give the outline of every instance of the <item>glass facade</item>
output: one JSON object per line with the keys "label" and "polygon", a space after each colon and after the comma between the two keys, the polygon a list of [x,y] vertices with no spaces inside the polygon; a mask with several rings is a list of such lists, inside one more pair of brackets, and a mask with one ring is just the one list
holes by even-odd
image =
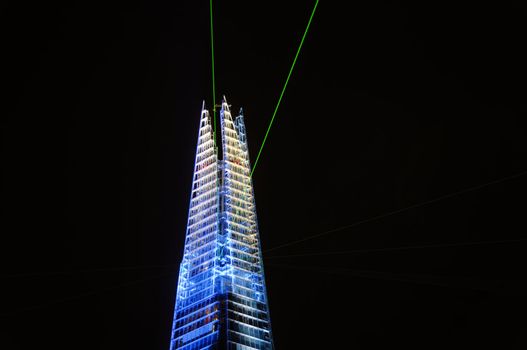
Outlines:
{"label": "glass facade", "polygon": [[221,147],[223,159],[219,158],[210,116],[204,105],[201,114],[183,259],[180,267],[170,349],[273,349],[271,329],[253,190],[250,174],[250,166],[244,122],[242,113],[233,119],[228,105],[224,97],[220,111]]}

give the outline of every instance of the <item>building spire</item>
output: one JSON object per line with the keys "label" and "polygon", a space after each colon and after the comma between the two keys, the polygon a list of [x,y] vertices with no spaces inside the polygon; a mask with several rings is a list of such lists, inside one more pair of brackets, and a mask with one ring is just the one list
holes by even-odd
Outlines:
{"label": "building spire", "polygon": [[223,95],[222,104],[222,108],[225,112],[226,111],[230,113],[229,104],[227,102],[225,95]]}

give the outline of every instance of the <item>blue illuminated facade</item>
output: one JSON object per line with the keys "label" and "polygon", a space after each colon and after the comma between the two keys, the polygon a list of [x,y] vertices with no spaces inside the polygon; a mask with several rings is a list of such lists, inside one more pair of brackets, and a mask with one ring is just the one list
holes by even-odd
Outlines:
{"label": "blue illuminated facade", "polygon": [[211,349],[273,349],[271,329],[253,190],[250,174],[250,166],[245,127],[242,113],[233,119],[224,96],[220,113],[222,161],[219,158],[210,116],[204,105],[201,113],[185,243],[183,258],[180,266],[170,350]]}

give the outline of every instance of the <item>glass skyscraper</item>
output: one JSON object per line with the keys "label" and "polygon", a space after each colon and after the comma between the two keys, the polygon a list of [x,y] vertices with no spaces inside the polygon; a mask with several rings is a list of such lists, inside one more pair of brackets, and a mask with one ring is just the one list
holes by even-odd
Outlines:
{"label": "glass skyscraper", "polygon": [[263,266],[250,168],[247,140],[242,111],[234,119],[224,96],[220,112],[221,144],[221,161],[219,156],[210,115],[203,104],[200,121],[183,258],[180,266],[170,350],[211,349],[273,349],[273,345]]}

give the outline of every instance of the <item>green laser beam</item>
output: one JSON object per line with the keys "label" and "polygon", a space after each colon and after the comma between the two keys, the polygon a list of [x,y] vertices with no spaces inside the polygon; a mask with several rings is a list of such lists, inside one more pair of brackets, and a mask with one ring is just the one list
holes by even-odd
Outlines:
{"label": "green laser beam", "polygon": [[212,86],[213,108],[213,118],[214,138],[216,134],[216,113],[215,100],[216,102],[215,95],[215,75],[214,54],[214,45],[213,24],[213,15],[212,0],[210,0],[210,21],[211,43],[211,48],[212,70]]}
{"label": "green laser beam", "polygon": [[502,244],[523,242],[527,241],[527,238],[521,238],[519,239],[498,240],[488,241],[460,242],[440,244],[431,244],[408,246],[377,248],[370,248],[353,250],[343,251],[316,252],[312,253],[302,254],[278,255],[272,256],[267,256],[266,259],[280,258],[303,257],[319,256],[338,255],[358,254],[362,253],[381,252],[412,250],[440,248],[461,247],[465,247]]}
{"label": "green laser beam", "polygon": [[162,274],[132,281],[91,291],[80,294],[75,295],[57,299],[50,300],[41,304],[25,307],[16,310],[4,312],[0,313],[0,316],[4,316],[21,313],[21,312],[34,311],[35,309],[46,308],[61,303],[68,302],[79,299],[92,296],[104,292],[134,285],[137,285],[147,281],[160,278],[176,273],[176,271],[172,271],[170,272],[166,272]]}
{"label": "green laser beam", "polygon": [[311,23],[318,4],[318,0],[316,2],[313,9],[299,46],[290,69],[283,88],[279,97],[278,102],[275,108],[270,122],[263,140],[258,153],[254,164],[250,174],[251,178],[253,174],[259,159],[263,148],[265,144],[270,130],[281,102],[283,96],[287,86],[293,70],[302,47]]}
{"label": "green laser beam", "polygon": [[440,287],[466,289],[470,289],[480,291],[492,292],[497,290],[501,291],[518,290],[516,286],[510,284],[503,286],[503,281],[491,280],[483,280],[473,277],[469,278],[456,276],[442,276],[424,273],[404,273],[368,270],[360,270],[345,268],[333,268],[329,269],[316,266],[301,266],[267,263],[268,266],[280,268],[310,271],[315,271],[321,273],[334,274],[338,275],[380,280],[428,285]]}
{"label": "green laser beam", "polygon": [[527,175],[527,171],[526,171],[492,181],[480,185],[474,186],[458,191],[437,197],[433,199],[418,203],[402,208],[398,209],[379,215],[356,222],[349,225],[342,226],[320,233],[316,234],[300,239],[288,242],[266,250],[265,249],[264,253],[279,249],[317,238],[331,234],[336,232],[340,232],[366,223],[369,223],[413,209],[428,205],[463,194],[471,192],[496,184]]}

